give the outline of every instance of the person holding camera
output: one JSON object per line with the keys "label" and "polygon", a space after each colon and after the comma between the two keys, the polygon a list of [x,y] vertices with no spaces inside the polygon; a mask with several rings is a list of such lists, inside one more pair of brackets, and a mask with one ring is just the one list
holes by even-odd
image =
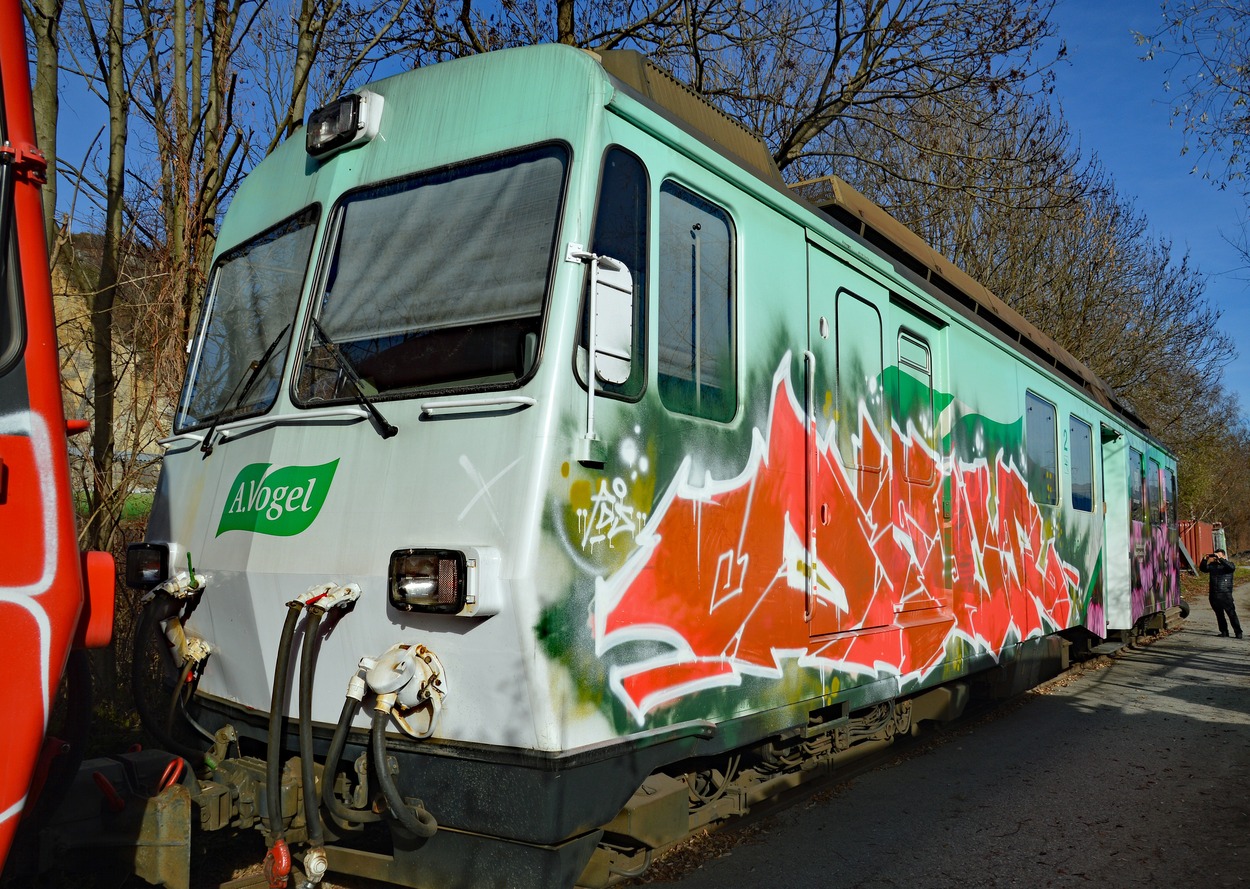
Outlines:
{"label": "person holding camera", "polygon": [[1233,596],[1235,565],[1227,559],[1224,550],[1220,549],[1212,553],[1204,555],[1198,568],[1209,576],[1209,601],[1216,615],[1220,636],[1228,637],[1229,623],[1237,639],[1243,638],[1242,629],[1237,616]]}

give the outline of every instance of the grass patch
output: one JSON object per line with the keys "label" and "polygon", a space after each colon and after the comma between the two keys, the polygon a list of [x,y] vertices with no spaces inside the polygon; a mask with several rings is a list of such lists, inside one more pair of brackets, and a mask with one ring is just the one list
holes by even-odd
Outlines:
{"label": "grass patch", "polygon": [[128,496],[124,505],[121,518],[126,521],[146,520],[151,512],[154,498],[154,493],[138,493]]}
{"label": "grass patch", "polygon": [[[146,521],[151,511],[154,498],[154,493],[134,493],[128,496],[123,505],[121,517],[122,522]],[[84,519],[88,517],[88,511],[86,494],[80,491],[75,493],[74,497],[77,514]]]}

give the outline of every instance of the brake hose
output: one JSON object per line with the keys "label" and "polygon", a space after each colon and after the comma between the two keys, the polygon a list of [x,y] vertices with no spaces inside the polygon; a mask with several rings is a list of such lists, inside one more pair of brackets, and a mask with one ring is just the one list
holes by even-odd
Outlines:
{"label": "brake hose", "polygon": [[417,837],[428,838],[433,836],[438,827],[435,817],[422,807],[418,807],[416,813],[406,805],[389,773],[385,744],[385,733],[389,718],[389,711],[378,709],[373,713],[371,755],[378,780],[388,805],[395,817],[408,832]]}
{"label": "brake hose", "polygon": [[313,662],[316,640],[324,609],[314,605],[308,608],[308,616],[304,626],[304,635],[301,655],[299,697],[299,747],[308,844],[316,849],[324,844],[323,824],[320,817],[318,796],[315,791],[315,761],[313,747],[312,716],[312,699],[314,666]]}
{"label": "brake hose", "polygon": [[335,794],[333,788],[333,778],[344,749],[351,722],[360,700],[349,695],[345,700],[338,723],[330,744],[323,773],[322,800],[327,809],[340,825],[346,829],[356,829],[355,824],[378,821],[381,817],[378,813],[368,810],[350,808],[342,803]]}
{"label": "brake hose", "polygon": [[269,717],[266,762],[266,791],[270,833],[274,841],[283,840],[285,836],[280,795],[280,779],[283,727],[284,719],[282,714],[289,669],[293,638],[303,605],[297,601],[287,603],[288,610],[281,634],[275,667]]}
{"label": "brake hose", "polygon": [[[136,631],[131,663],[131,692],[142,724],[164,748],[188,761],[195,770],[205,763],[206,757],[204,752],[177,741],[165,728],[163,720],[153,714],[144,689],[147,679],[146,671],[149,665],[144,655],[143,645],[152,638],[161,618],[157,616],[157,603],[176,604],[176,600],[162,594],[158,594],[141,609],[139,624]],[[175,697],[180,695],[184,684],[180,681],[174,692]],[[185,670],[185,666],[180,666],[179,670]]]}

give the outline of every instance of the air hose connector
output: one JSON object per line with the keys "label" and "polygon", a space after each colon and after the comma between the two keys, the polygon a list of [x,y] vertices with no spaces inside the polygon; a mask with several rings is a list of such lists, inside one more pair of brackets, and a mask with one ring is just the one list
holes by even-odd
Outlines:
{"label": "air hose connector", "polygon": [[[402,730],[414,738],[428,738],[434,733],[447,691],[446,674],[437,656],[423,644],[401,644],[393,646],[376,660],[362,659],[361,665],[366,671],[365,679],[378,698],[375,710],[390,712]],[[419,713],[427,714],[423,725],[414,724],[410,719]]]}
{"label": "air hose connector", "polygon": [[361,595],[361,589],[356,583],[340,584],[333,582],[322,582],[311,587],[288,604],[302,607],[317,608],[323,611],[328,611],[336,607],[345,608],[356,601]]}

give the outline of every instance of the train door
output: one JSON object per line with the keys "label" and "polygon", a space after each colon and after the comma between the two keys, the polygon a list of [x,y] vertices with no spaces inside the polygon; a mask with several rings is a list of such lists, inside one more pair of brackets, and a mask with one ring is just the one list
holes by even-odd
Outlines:
{"label": "train door", "polygon": [[1131,625],[1131,552],[1132,548],[1131,523],[1134,495],[1140,503],[1140,485],[1133,485],[1133,479],[1141,477],[1130,472],[1130,453],[1127,440],[1121,432],[1104,424],[1101,428],[1103,495],[1102,507],[1104,519],[1103,565],[1101,589],[1103,609],[1101,630],[1092,614],[1086,623],[1090,630],[1104,638],[1110,628],[1124,628]]}
{"label": "train door", "polygon": [[1069,527],[1076,538],[1086,540],[1086,554],[1079,567],[1082,578],[1095,581],[1083,591],[1088,595],[1088,604],[1082,619],[1086,627],[1100,636],[1105,635],[1105,610],[1100,578],[1102,544],[1106,525],[1106,521],[1099,506],[1103,501],[1098,493],[1106,488],[1105,473],[1100,483],[1095,456],[1095,426],[1078,413],[1069,413],[1065,446],[1068,457],[1068,474],[1067,501]]}
{"label": "train door", "polygon": [[1134,596],[1134,623],[1144,616],[1167,608],[1167,594],[1169,587],[1169,562],[1175,562],[1168,555],[1167,502],[1164,492],[1166,488],[1160,454],[1149,445],[1146,461],[1146,520],[1142,527],[1141,537],[1134,541],[1134,555],[1137,562],[1137,576],[1135,588],[1140,590],[1140,596]]}
{"label": "train door", "polygon": [[953,570],[945,555],[952,550],[950,543],[952,506],[949,471],[945,471],[950,447],[949,430],[943,430],[943,413],[949,404],[945,342],[946,322],[898,296],[892,298],[891,344],[895,364],[887,378],[892,422],[892,523],[904,545],[895,549],[892,576],[896,578],[897,613],[915,612],[907,622],[937,614],[931,610],[951,607]]}
{"label": "train door", "polygon": [[805,610],[811,636],[818,636],[888,625],[893,621],[893,598],[888,576],[882,569],[879,553],[889,532],[890,513],[887,451],[889,436],[884,388],[884,351],[882,307],[888,304],[888,292],[878,283],[863,276],[814,243],[809,243],[809,335],[805,357],[806,447],[806,533]]}

